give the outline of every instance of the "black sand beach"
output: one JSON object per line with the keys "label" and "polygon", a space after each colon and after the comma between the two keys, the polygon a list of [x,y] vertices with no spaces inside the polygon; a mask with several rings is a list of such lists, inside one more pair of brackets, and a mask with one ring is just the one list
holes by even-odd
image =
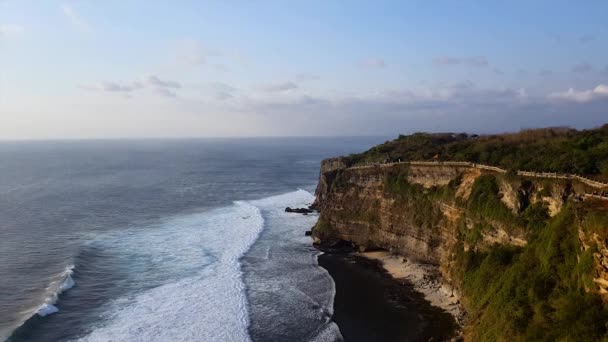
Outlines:
{"label": "black sand beach", "polygon": [[339,326],[342,334],[347,342],[388,341],[439,341],[450,340],[454,335],[456,324],[451,315],[440,309],[432,306],[423,298],[422,294],[414,291],[411,285],[399,281],[392,278],[386,273],[378,262],[364,258],[346,254],[322,254],[318,259],[319,265],[326,268],[336,283],[336,294],[334,302],[334,314],[333,319]]}

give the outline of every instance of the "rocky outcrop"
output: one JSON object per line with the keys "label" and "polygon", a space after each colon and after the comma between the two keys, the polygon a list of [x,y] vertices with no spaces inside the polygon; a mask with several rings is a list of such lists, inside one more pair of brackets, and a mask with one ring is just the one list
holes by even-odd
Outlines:
{"label": "rocky outcrop", "polygon": [[[390,168],[363,168],[359,169],[339,168],[333,159],[323,163],[318,187],[316,191],[317,200],[316,205],[321,213],[319,223],[313,234],[321,241],[326,241],[338,239],[348,241],[365,248],[382,248],[416,261],[438,265],[447,264],[450,248],[456,240],[457,226],[462,214],[462,208],[458,208],[452,198],[431,201],[422,197],[414,199],[399,199],[385,189],[385,182],[390,173],[407,168],[407,182],[420,185],[429,191],[433,188],[445,186],[456,179],[462,179],[456,190],[457,196],[468,197],[475,179],[483,173],[479,170],[464,167],[404,166],[397,165]],[[512,241],[516,244],[526,243],[522,238],[510,237],[502,229],[486,237],[489,242],[502,241]]]}
{"label": "rocky outcrop", "polygon": [[[439,222],[431,227],[419,227],[413,219],[410,211],[404,208],[393,198],[384,193],[383,185],[386,169],[343,169],[330,171],[322,175],[317,190],[317,204],[321,213],[319,222],[313,233],[322,241],[337,239],[348,241],[364,248],[383,248],[413,259],[437,264],[445,255],[445,249],[441,248],[442,242],[449,239],[445,224]],[[415,179],[423,181],[423,172],[429,173],[425,170],[421,170]],[[442,175],[436,174],[433,179],[446,179]],[[432,179],[424,179],[426,185],[431,184]]]}
{"label": "rocky outcrop", "polygon": [[[527,242],[522,229],[514,229],[494,220],[480,220],[465,215],[465,207],[476,179],[485,174],[496,174],[491,171],[474,168],[454,166],[396,165],[388,167],[349,168],[347,163],[341,157],[323,161],[316,194],[316,200],[312,207],[320,211],[320,218],[312,233],[316,243],[332,245],[339,241],[345,241],[360,249],[383,249],[415,261],[439,266],[445,279],[451,279],[450,268],[453,248],[463,233],[472,232],[483,226],[474,244],[464,242],[464,248],[485,249],[496,244],[522,246]],[[543,202],[548,206],[550,215],[555,215],[569,198],[577,197],[577,187],[564,179],[552,182],[502,174],[497,176],[501,201],[516,214],[522,212],[533,203]],[[407,177],[401,182],[421,186],[421,190],[405,196],[398,196],[387,189],[387,179],[402,171]],[[437,196],[438,189],[448,189],[451,185],[453,192],[448,196]]]}
{"label": "rocky outcrop", "polygon": [[608,301],[608,241],[600,237],[600,235],[596,233],[585,233],[583,230],[579,229],[579,240],[583,251],[591,253],[593,260],[593,270],[592,279],[596,286],[598,287],[600,295],[603,297],[604,301]]}
{"label": "rocky outcrop", "polygon": [[313,212],[313,210],[312,209],[304,208],[296,208],[286,207],[285,210],[285,212],[290,213],[297,213],[306,215]]}

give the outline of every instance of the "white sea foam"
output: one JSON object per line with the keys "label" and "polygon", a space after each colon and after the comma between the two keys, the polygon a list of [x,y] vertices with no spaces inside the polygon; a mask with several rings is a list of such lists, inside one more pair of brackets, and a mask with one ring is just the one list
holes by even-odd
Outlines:
{"label": "white sea foam", "polygon": [[[236,202],[233,206],[222,208],[199,214],[194,214],[166,223],[176,229],[167,229],[164,236],[158,235],[139,245],[138,248],[147,248],[162,254],[166,246],[188,250],[198,249],[198,259],[204,253],[203,258],[211,264],[178,280],[147,290],[128,298],[121,298],[110,304],[99,326],[80,340],[88,341],[249,341],[247,329],[249,322],[244,285],[241,278],[239,259],[257,238],[263,227],[263,218],[258,208],[245,202]],[[168,263],[165,259],[160,263]]]}
{"label": "white sea foam", "polygon": [[47,288],[47,296],[44,303],[37,309],[36,314],[42,317],[58,312],[59,310],[54,304],[58,301],[59,295],[68,290],[72,288],[76,284],[72,277],[74,268],[74,265],[68,265],[65,269],[55,280],[51,282]]}
{"label": "white sea foam", "polygon": [[247,283],[250,294],[250,311],[252,315],[252,332],[259,337],[284,339],[288,336],[292,339],[308,339],[321,342],[341,340],[342,336],[337,325],[331,321],[335,291],[335,284],[327,271],[318,266],[317,256],[321,253],[310,248],[311,239],[303,233],[314,225],[317,219],[317,214],[303,215],[284,212],[287,206],[294,208],[306,207],[314,201],[314,195],[299,188],[297,191],[252,201],[263,213],[265,220],[265,232],[248,253],[245,262],[249,262],[247,268]]}

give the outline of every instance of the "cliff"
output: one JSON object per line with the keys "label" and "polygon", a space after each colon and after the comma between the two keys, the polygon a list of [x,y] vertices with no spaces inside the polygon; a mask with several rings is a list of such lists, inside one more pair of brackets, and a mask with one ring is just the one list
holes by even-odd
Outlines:
{"label": "cliff", "polygon": [[513,173],[502,173],[469,166],[393,164],[385,165],[357,166],[350,158],[333,158],[322,162],[315,204],[321,213],[313,232],[315,243],[329,245],[345,240],[359,250],[383,249],[417,262],[435,265],[459,295],[470,316],[465,328],[465,337],[470,340],[524,340],[551,339],[597,340],[606,337],[608,278],[608,201],[585,196],[595,191],[576,179],[550,179],[520,176]]}

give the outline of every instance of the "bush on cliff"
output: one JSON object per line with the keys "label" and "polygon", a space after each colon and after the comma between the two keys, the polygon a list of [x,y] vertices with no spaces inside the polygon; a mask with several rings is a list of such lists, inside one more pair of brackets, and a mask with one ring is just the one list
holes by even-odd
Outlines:
{"label": "bush on cliff", "polygon": [[384,183],[384,191],[395,199],[394,207],[412,213],[411,216],[412,223],[420,229],[435,229],[443,217],[441,211],[436,204],[433,195],[437,195],[438,189],[433,190],[425,189],[422,185],[409,183],[408,178],[408,169],[405,165],[394,170],[389,171],[385,176]]}
{"label": "bush on cliff", "polygon": [[587,341],[597,340],[607,337],[605,323],[608,319],[608,312],[598,295],[585,291],[591,283],[591,273],[593,265],[591,251],[580,254],[577,225],[579,210],[569,206],[540,229],[525,247],[496,246],[487,252],[462,251],[462,244],[457,251],[455,275],[460,278],[473,321],[468,333],[473,341],[520,341],[539,340],[554,341],[558,340]]}
{"label": "bush on cliff", "polygon": [[511,211],[501,200],[499,196],[499,187],[498,182],[495,176],[487,174],[479,176],[473,185],[467,205],[467,212],[474,216],[486,219],[492,219],[504,222],[511,223],[514,219],[514,215]]}

